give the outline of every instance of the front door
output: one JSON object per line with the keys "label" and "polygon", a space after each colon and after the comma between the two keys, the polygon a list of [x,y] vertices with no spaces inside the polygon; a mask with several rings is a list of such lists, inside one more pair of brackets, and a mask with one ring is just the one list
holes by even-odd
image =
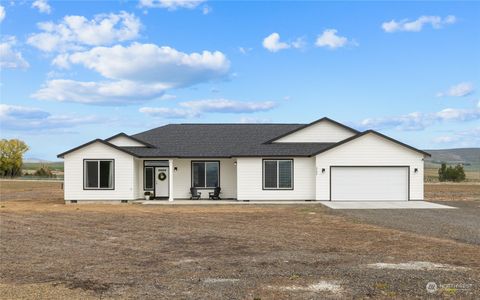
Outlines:
{"label": "front door", "polygon": [[170,197],[169,196],[169,168],[167,167],[156,167],[155,170],[155,197],[166,198]]}

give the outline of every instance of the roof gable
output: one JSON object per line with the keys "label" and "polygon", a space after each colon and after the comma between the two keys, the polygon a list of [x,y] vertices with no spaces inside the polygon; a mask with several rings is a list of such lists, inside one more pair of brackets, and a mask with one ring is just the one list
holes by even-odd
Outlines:
{"label": "roof gable", "polygon": [[424,151],[418,149],[406,144],[387,136],[380,133],[374,130],[367,130],[365,131],[360,133],[356,135],[344,140],[325,148],[318,151],[312,154],[312,156],[314,156],[328,151],[333,149],[337,147],[348,143],[359,138],[368,134],[373,134],[389,141],[399,145],[408,149],[422,154],[426,156],[431,156],[430,154]]}
{"label": "roof gable", "polygon": [[64,158],[64,156],[68,154],[76,151],[95,143],[101,143],[107,146],[111,147],[115,149],[133,156],[137,156],[137,155],[123,148],[110,143],[101,139],[96,139],[64,152],[57,155],[58,158]]}
{"label": "roof gable", "polygon": [[270,140],[266,143],[335,143],[359,133],[356,130],[326,117],[325,117],[308,124],[304,125],[285,133]]}

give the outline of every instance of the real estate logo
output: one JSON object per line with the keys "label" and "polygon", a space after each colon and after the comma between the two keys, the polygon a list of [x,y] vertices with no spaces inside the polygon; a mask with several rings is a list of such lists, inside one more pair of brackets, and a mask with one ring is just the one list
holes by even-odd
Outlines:
{"label": "real estate logo", "polygon": [[434,282],[428,282],[426,286],[426,288],[427,292],[432,294],[436,292],[438,288],[437,284]]}

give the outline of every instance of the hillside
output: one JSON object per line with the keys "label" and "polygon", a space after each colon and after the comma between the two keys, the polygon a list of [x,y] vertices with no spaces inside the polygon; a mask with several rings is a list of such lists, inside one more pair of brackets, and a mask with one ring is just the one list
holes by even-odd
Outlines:
{"label": "hillside", "polygon": [[425,150],[433,156],[425,160],[427,166],[437,166],[443,162],[450,164],[463,164],[468,169],[473,169],[480,170],[480,148],[460,148],[458,149],[453,149],[431,150]]}
{"label": "hillside", "polygon": [[480,148],[460,148],[458,149],[427,150],[425,150],[433,156],[425,159],[425,169],[426,181],[430,182],[438,180],[438,169],[443,161],[449,165],[463,164],[467,178],[467,181],[480,181]]}

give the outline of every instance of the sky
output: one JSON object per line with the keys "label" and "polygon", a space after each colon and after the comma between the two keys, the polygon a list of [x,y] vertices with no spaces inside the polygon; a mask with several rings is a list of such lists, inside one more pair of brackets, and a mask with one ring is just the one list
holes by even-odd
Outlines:
{"label": "sky", "polygon": [[133,134],[170,123],[308,123],[325,116],[360,130],[374,129],[420,149],[436,149],[480,146],[480,2],[373,2],[205,1],[193,0],[77,1],[0,1],[0,138],[19,138],[30,146],[27,158],[55,160],[57,154],[96,138],[107,138],[120,132]]}

